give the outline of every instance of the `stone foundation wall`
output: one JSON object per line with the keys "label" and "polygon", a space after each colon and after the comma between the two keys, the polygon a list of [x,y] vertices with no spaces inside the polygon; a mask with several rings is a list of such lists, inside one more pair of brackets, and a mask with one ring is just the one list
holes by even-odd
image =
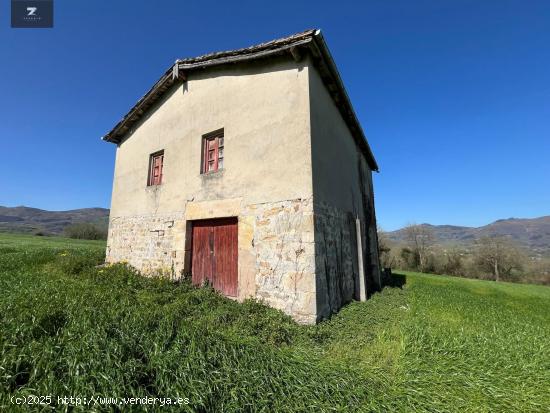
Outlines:
{"label": "stone foundation wall", "polygon": [[[346,303],[358,297],[359,285],[355,222],[355,215],[324,203],[315,203],[309,198],[242,206],[238,215],[239,249],[238,267],[239,277],[239,299],[254,297],[290,315],[297,321],[303,323],[313,323],[336,312]],[[190,236],[189,228],[186,224],[185,212],[170,214],[112,218],[110,222],[106,261],[111,263],[124,261],[146,274],[160,271],[174,277],[179,277],[189,267],[190,249],[186,247],[186,229]],[[366,276],[369,283],[369,259],[374,255],[370,248],[375,232],[362,224],[362,241]],[[219,209],[210,204],[209,214],[215,218],[217,210],[223,211],[223,204]],[[239,203],[232,199],[233,209],[235,214]],[[232,214],[230,208],[220,215]]]}
{"label": "stone foundation wall", "polygon": [[189,204],[184,212],[175,214],[126,217],[115,217],[110,220],[106,262],[110,263],[124,261],[146,274],[159,271],[177,278],[188,269],[190,258],[190,233],[186,220],[212,218],[238,215],[238,247],[239,299],[254,297],[292,316],[299,322],[312,323],[316,321],[316,295],[313,208],[311,199],[296,199],[277,202],[238,206],[237,200],[230,200]]}
{"label": "stone foundation wall", "polygon": [[185,225],[183,214],[171,214],[167,215],[148,215],[128,217],[114,217],[110,219],[106,259],[106,263],[125,262],[146,274],[159,271],[174,277],[179,276],[184,265]]}
{"label": "stone foundation wall", "polygon": [[352,213],[343,211],[324,203],[315,203],[315,244],[316,248],[315,261],[316,265],[318,317],[322,318],[327,317],[336,312],[346,303],[358,297],[359,281],[357,247],[355,217]]}
{"label": "stone foundation wall", "polygon": [[258,204],[247,206],[243,212],[243,217],[253,217],[254,225],[253,247],[256,258],[255,263],[256,268],[255,285],[256,289],[255,296],[271,306],[280,309],[301,323],[314,323],[316,319],[315,254],[314,241],[313,208],[311,199],[296,199],[273,203]]}

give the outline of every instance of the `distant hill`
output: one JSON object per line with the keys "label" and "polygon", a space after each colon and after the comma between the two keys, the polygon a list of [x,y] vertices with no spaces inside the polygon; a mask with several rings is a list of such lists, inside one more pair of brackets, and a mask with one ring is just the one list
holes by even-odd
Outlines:
{"label": "distant hill", "polygon": [[[490,224],[479,227],[467,227],[461,226],[421,224],[430,228],[439,244],[455,244],[467,246],[483,236],[503,236],[508,237],[519,245],[534,252],[550,255],[550,215],[537,218],[529,219],[510,218],[498,220]],[[22,206],[14,207],[6,207],[0,206],[0,232],[15,232],[32,233],[41,232],[45,234],[60,235],[66,226],[75,223],[88,222],[96,224],[101,229],[106,230],[108,226],[109,209],[101,208],[87,208],[63,211],[49,211]],[[395,242],[406,242],[405,230],[401,229],[387,233],[389,239]]]}
{"label": "distant hill", "polygon": [[[550,252],[550,216],[544,216],[539,218],[527,219],[511,218],[498,220],[490,224],[479,227],[469,227],[445,225],[439,225],[421,224],[431,229],[438,243],[445,244],[452,244],[467,245],[484,236],[501,236],[508,237],[519,245],[534,252],[546,254]],[[401,229],[387,233],[390,240],[397,242],[406,242],[406,237],[405,230]]]}
{"label": "distant hill", "polygon": [[0,206],[0,232],[11,232],[34,233],[40,232],[44,234],[58,235],[62,234],[66,226],[75,223],[83,223],[81,222],[93,223],[103,230],[107,230],[109,215],[109,209],[101,208],[87,208],[63,211],[49,211],[22,206],[14,207],[6,207]]}

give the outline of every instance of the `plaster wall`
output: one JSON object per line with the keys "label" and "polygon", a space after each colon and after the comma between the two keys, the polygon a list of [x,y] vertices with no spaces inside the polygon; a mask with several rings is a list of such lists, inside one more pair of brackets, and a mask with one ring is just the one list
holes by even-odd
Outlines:
{"label": "plaster wall", "polygon": [[[314,200],[316,264],[317,313],[319,318],[326,317],[340,309],[342,305],[354,298],[359,299],[359,276],[365,276],[367,280],[367,291],[371,292],[379,287],[376,228],[372,181],[372,173],[364,155],[355,141],[339,110],[324,84],[316,68],[309,67],[309,78],[313,188]],[[365,264],[364,275],[359,274],[357,244],[356,218],[360,219],[363,263]]]}
{"label": "plaster wall", "polygon": [[[232,216],[238,217],[238,298],[259,297],[269,304],[286,312],[301,322],[314,322],[316,318],[311,157],[310,134],[308,62],[296,63],[290,56],[253,64],[226,66],[190,73],[186,82],[174,86],[149,112],[117,147],[107,254],[107,262],[125,261],[145,272],[166,271],[176,278],[190,271],[191,221]],[[206,175],[200,173],[202,135],[224,128],[224,170]],[[149,155],[164,149],[163,181],[159,186],[147,186]]]}

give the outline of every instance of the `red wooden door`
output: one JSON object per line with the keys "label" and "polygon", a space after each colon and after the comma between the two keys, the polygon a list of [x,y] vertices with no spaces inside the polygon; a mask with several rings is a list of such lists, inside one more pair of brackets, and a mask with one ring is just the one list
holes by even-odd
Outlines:
{"label": "red wooden door", "polygon": [[238,270],[237,218],[224,218],[220,219],[206,220],[193,222],[192,240],[192,280],[195,284],[199,285],[208,280],[215,289],[228,296],[237,296],[237,268]]}

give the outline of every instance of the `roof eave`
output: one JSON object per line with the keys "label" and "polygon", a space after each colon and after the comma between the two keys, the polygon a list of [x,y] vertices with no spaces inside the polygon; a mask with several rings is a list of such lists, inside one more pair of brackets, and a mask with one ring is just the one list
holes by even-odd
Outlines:
{"label": "roof eave", "polygon": [[374,171],[378,172],[379,168],[369,144],[363,131],[360,123],[354,110],[350,99],[333,58],[320,30],[317,30],[314,35],[315,43],[322,58],[331,74],[337,86],[337,92],[341,94],[342,98],[342,102],[335,102],[340,110],[357,143],[366,153],[367,160],[370,168]]}
{"label": "roof eave", "polygon": [[137,121],[156,100],[161,95],[170,87],[174,84],[175,80],[173,74],[175,71],[174,67],[179,63],[177,62],[169,68],[153,86],[150,90],[145,93],[123,118],[114,126],[112,130],[102,137],[102,140],[109,142],[119,144],[122,140],[123,136],[127,134],[131,127],[130,123]]}
{"label": "roof eave", "polygon": [[146,94],[141,97],[138,101],[123,118],[115,126],[112,130],[102,137],[102,140],[114,143],[119,144],[131,128],[131,124],[139,119],[144,111],[148,109],[156,100],[161,94],[174,84],[177,79],[184,79],[186,71],[231,63],[237,63],[243,61],[257,59],[285,53],[289,51],[293,48],[301,46],[311,42],[315,30],[307,30],[307,31],[285,38],[276,40],[263,44],[233,51],[216,53],[195,58],[189,59],[177,60],[164,74]]}
{"label": "roof eave", "polygon": [[130,130],[132,126],[157,100],[161,95],[178,81],[184,81],[188,71],[215,66],[264,58],[289,53],[293,54],[298,49],[307,48],[314,57],[314,64],[319,65],[324,82],[332,84],[332,88],[327,85],[330,93],[346,122],[355,141],[365,154],[370,168],[374,171],[380,170],[356,115],[335,63],[320,30],[309,30],[290,37],[273,41],[260,45],[233,51],[212,54],[190,59],[177,60],[161,77],[145,95],[141,97],[122,120],[117,123],[113,129],[101,138],[105,141],[120,144]]}

